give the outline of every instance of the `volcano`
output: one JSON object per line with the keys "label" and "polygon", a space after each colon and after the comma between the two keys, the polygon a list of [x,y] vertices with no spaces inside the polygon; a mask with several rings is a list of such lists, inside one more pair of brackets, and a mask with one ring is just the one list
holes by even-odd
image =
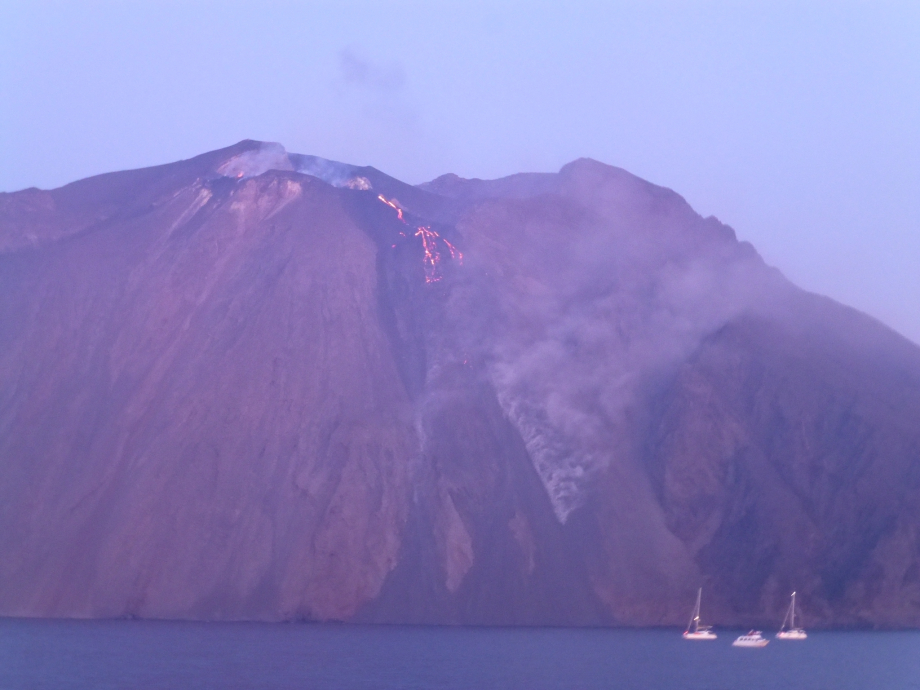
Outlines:
{"label": "volcano", "polygon": [[778,624],[795,589],[805,626],[920,626],[920,348],[865,314],[795,287],[715,217],[701,218],[678,194],[591,159],[576,160],[554,174],[521,174],[489,181],[447,175],[414,187],[372,169],[289,153],[278,145],[244,140],[235,146],[159,167],[101,175],[54,189],[0,194],[0,615],[11,616],[524,625],[683,625],[701,586],[707,622],[726,625]]}

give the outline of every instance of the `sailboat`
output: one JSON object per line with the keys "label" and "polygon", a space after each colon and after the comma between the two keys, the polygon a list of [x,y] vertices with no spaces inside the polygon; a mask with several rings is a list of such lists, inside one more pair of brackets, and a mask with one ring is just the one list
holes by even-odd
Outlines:
{"label": "sailboat", "polygon": [[716,639],[717,635],[712,631],[711,626],[705,626],[700,624],[701,589],[700,587],[695,606],[687,628],[683,635],[683,639],[694,640],[709,640]]}
{"label": "sailboat", "polygon": [[807,633],[801,628],[795,626],[795,613],[796,591],[791,594],[791,602],[779,631],[776,635],[776,639],[791,640],[802,640],[807,638]]}

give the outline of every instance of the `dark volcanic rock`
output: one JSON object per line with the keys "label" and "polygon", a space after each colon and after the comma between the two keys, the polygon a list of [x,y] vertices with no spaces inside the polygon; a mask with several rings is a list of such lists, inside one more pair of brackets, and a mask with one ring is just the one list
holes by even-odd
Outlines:
{"label": "dark volcanic rock", "polygon": [[920,611],[920,349],[865,315],[795,288],[714,218],[702,219],[677,194],[591,160],[575,161],[556,174],[518,175],[492,182],[447,176],[414,188],[376,171],[287,153],[277,145],[244,142],[185,162],[91,178],[54,190],[0,194],[0,615],[521,624],[684,624],[697,586],[706,587],[704,615],[713,623],[776,623],[795,588],[808,625],[919,625]]}

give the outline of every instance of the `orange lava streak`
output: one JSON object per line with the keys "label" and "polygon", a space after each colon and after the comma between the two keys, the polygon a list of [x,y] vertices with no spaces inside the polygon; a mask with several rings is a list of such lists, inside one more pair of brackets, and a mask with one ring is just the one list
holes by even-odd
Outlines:
{"label": "orange lava streak", "polygon": [[421,237],[424,251],[425,277],[426,283],[430,283],[440,281],[441,277],[438,271],[438,265],[440,261],[440,253],[437,248],[437,240],[439,236],[437,232],[430,229],[430,227],[424,226],[418,228],[415,235]]}
{"label": "orange lava streak", "polygon": [[399,220],[405,223],[405,221],[403,218],[403,213],[402,209],[393,202],[387,199],[381,195],[378,195],[378,199],[379,199],[386,204],[392,208],[397,211],[398,217]]}
{"label": "orange lava streak", "polygon": [[450,251],[451,258],[458,261],[462,266],[463,260],[463,254],[452,245],[447,239],[441,238]]}
{"label": "orange lava streak", "polygon": [[[423,261],[425,272],[425,282],[428,284],[440,281],[442,277],[439,270],[441,255],[436,241],[441,240],[449,251],[452,260],[457,260],[462,266],[463,254],[453,246],[450,242],[443,238],[429,226],[418,226],[414,235],[421,238],[424,254]],[[398,218],[402,223],[409,225],[403,216],[403,210],[393,201],[386,199],[383,195],[378,195],[379,200],[397,211]],[[400,232],[401,236],[406,237],[406,233]],[[396,244],[391,246],[396,249]]]}

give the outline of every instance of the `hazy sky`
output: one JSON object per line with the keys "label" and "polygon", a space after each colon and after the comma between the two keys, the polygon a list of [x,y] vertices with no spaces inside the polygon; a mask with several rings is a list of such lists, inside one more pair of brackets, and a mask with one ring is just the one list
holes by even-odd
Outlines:
{"label": "hazy sky", "polygon": [[920,343],[920,2],[887,3],[574,3],[430,2],[322,3],[69,2],[60,4],[0,1],[0,191],[55,186],[96,173],[173,161],[250,138],[282,142],[288,150],[377,167],[409,182],[420,182],[448,171],[468,177],[495,177],[523,170],[552,171],[578,156],[593,157],[674,189],[705,215],[716,214],[797,284],[865,310]]}

